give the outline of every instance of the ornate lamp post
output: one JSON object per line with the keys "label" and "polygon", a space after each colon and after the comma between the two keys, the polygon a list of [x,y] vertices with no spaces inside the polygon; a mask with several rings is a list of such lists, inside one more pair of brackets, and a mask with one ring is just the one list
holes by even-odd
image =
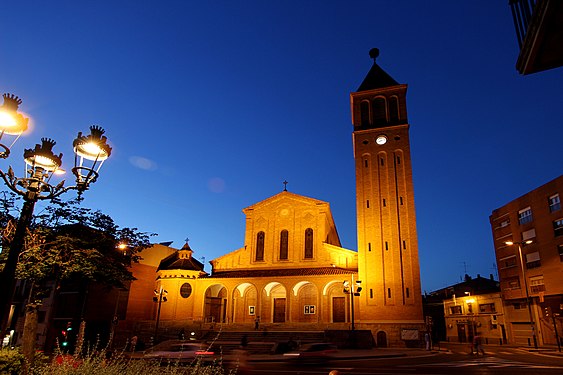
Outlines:
{"label": "ornate lamp post", "polygon": [[530,240],[527,240],[518,242],[514,241],[506,241],[505,244],[510,246],[517,245],[518,247],[519,256],[521,268],[522,276],[524,283],[526,295],[526,299],[529,315],[531,327],[533,341],[535,350],[538,346],[537,339],[535,329],[535,324],[532,312],[530,299],[527,281],[523,259],[522,250],[522,246],[530,244],[534,241]]}
{"label": "ornate lamp post", "polygon": [[163,302],[167,302],[167,298],[166,296],[168,292],[164,289],[161,286],[159,290],[154,289],[154,293],[153,302],[158,303],[157,314],[155,326],[154,339],[154,344],[157,344],[158,342],[157,338],[160,320],[161,308]]}
{"label": "ornate lamp post", "polygon": [[2,138],[6,139],[6,136],[14,136],[15,138],[9,146],[0,143],[0,158],[6,159],[10,153],[10,149],[20,136],[27,128],[29,119],[18,113],[19,106],[23,101],[14,95],[5,93],[7,94],[3,94],[4,102],[0,110],[0,141],[2,143]]}
{"label": "ornate lamp post", "polygon": [[351,316],[351,330],[354,331],[355,329],[355,323],[354,300],[354,296],[359,296],[362,289],[360,280],[357,280],[354,284],[354,278],[352,274],[351,279],[351,284],[346,279],[343,283],[343,292],[346,294],[350,294]]}
{"label": "ornate lamp post", "polygon": [[[85,137],[80,131],[73,143],[75,155],[75,162],[72,172],[76,178],[75,185],[64,187],[64,180],[54,186],[50,182],[53,174],[65,173],[60,167],[62,163],[62,154],[56,155],[52,149],[56,142],[48,138],[41,138],[41,144],[36,144],[34,149],[25,149],[23,155],[26,166],[25,176],[20,178],[15,176],[14,172],[10,166],[6,172],[0,169],[0,176],[8,188],[17,194],[23,197],[24,201],[13,239],[9,246],[10,250],[2,273],[0,277],[0,309],[3,333],[6,327],[16,281],[15,274],[19,255],[23,249],[26,232],[31,222],[35,203],[40,200],[51,200],[70,190],[77,190],[80,196],[89,186],[97,180],[101,166],[110,155],[112,149],[107,143],[107,138],[103,136],[104,130],[97,126],[90,126],[91,133]],[[0,109],[0,142],[4,135],[18,135],[27,129],[28,119],[17,113],[18,107],[22,101],[14,95],[4,94],[4,105]],[[9,147],[1,143],[0,144],[0,158],[7,158],[10,154],[10,149],[14,142]]]}

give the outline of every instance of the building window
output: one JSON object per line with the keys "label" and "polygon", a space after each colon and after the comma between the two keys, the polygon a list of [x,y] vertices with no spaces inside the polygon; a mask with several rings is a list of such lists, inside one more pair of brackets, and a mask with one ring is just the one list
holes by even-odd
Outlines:
{"label": "building window", "polygon": [[403,197],[399,197],[400,201],[400,205],[403,205]]}
{"label": "building window", "polygon": [[389,242],[385,241],[385,250],[388,250],[388,243]]}
{"label": "building window", "polygon": [[553,222],[554,234],[556,237],[559,236],[563,235],[563,218],[556,220]]}
{"label": "building window", "polygon": [[540,255],[539,252],[532,252],[534,253],[526,254],[526,268],[529,269],[540,267],[541,265]]}
{"label": "building window", "polygon": [[532,222],[533,218],[532,215],[532,211],[530,207],[527,207],[527,208],[520,210],[518,214],[519,223],[520,225]]}
{"label": "building window", "polygon": [[373,299],[373,289],[370,289],[370,298]]}
{"label": "building window", "polygon": [[510,219],[507,219],[503,221],[499,224],[498,228],[503,228],[509,226],[510,222]]}
{"label": "building window", "polygon": [[181,286],[180,290],[180,294],[182,298],[189,298],[192,293],[192,287],[189,283],[185,283]]}
{"label": "building window", "polygon": [[525,241],[535,238],[536,236],[535,228],[532,228],[532,229],[522,232],[522,240]]}
{"label": "building window", "polygon": [[518,277],[513,277],[515,278],[510,278],[506,280],[506,290],[520,289],[520,282]]}
{"label": "building window", "polygon": [[560,261],[563,262],[563,244],[559,244],[558,247],[558,252],[560,257]]}
{"label": "building window", "polygon": [[380,162],[381,166],[384,166],[385,165],[384,160],[383,158],[380,158]]}
{"label": "building window", "polygon": [[313,257],[313,229],[309,228],[308,227],[305,231],[305,244],[304,255],[305,259],[312,259]]}
{"label": "building window", "polygon": [[384,199],[382,200],[383,204],[383,207],[386,207],[386,199]]}
{"label": "building window", "polygon": [[513,255],[511,256],[499,259],[499,265],[500,269],[505,269],[509,268],[516,267],[517,264],[516,255]]}
{"label": "building window", "polygon": [[288,231],[286,230],[282,230],[280,234],[280,260],[287,260],[288,258]]}
{"label": "building window", "polygon": [[366,126],[370,124],[369,117],[369,102],[367,101],[362,101],[360,104],[360,112],[361,124],[362,126]]}
{"label": "building window", "polygon": [[515,303],[514,302],[513,307],[516,310],[525,309],[527,308],[527,304],[525,303]]}
{"label": "building window", "polygon": [[370,208],[370,204],[368,199],[366,202],[366,208]]}
{"label": "building window", "polygon": [[388,298],[391,298],[391,290],[389,287],[387,290],[388,294]]}
{"label": "building window", "polygon": [[401,160],[400,156],[397,156],[396,158],[397,164],[401,164]]}
{"label": "building window", "polygon": [[455,306],[451,306],[450,309],[450,314],[453,315],[458,315],[462,314],[462,309],[461,305],[457,305]]}
{"label": "building window", "polygon": [[397,123],[399,119],[399,106],[398,99],[396,96],[392,96],[389,101],[389,109],[390,121],[393,123]]}
{"label": "building window", "polygon": [[256,255],[255,260],[258,261],[263,261],[264,259],[264,251],[265,233],[261,231],[257,234]]}
{"label": "building window", "polygon": [[494,313],[496,312],[495,305],[494,303],[489,303],[485,304],[479,304],[479,312],[482,313]]}
{"label": "building window", "polygon": [[472,303],[468,303],[467,305],[468,309],[468,313],[472,314],[473,312],[473,307]]}
{"label": "building window", "polygon": [[410,296],[410,291],[408,287],[406,289],[406,298],[409,298]]}
{"label": "building window", "polygon": [[548,198],[549,210],[551,212],[556,212],[554,211],[560,210],[561,206],[560,203],[560,199],[559,194],[554,194],[556,195],[551,196]]}
{"label": "building window", "polygon": [[530,289],[531,293],[535,293],[544,292],[545,290],[544,280],[543,275],[538,276],[530,277]]}
{"label": "building window", "polygon": [[406,249],[406,241],[403,240],[402,242],[403,244],[403,249]]}
{"label": "building window", "polygon": [[387,120],[386,107],[386,102],[384,98],[377,98],[373,101],[372,106],[372,111],[373,115],[374,125],[382,125],[386,124]]}
{"label": "building window", "polygon": [[367,169],[368,165],[368,160],[366,160],[368,159],[364,160],[364,164]]}
{"label": "building window", "polygon": [[368,251],[371,252],[371,243],[368,243]]}

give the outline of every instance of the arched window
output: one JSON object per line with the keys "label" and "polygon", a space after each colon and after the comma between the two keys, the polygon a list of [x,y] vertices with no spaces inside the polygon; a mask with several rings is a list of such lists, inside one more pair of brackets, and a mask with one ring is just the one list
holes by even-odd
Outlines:
{"label": "arched window", "polygon": [[280,236],[280,250],[279,259],[282,260],[287,260],[288,258],[288,231],[286,230],[282,230]]}
{"label": "arched window", "polygon": [[372,104],[373,121],[374,125],[383,125],[387,123],[386,104],[386,102],[384,98],[379,97],[374,100]]}
{"label": "arched window", "polygon": [[369,102],[367,101],[362,101],[360,104],[360,121],[361,121],[360,125],[364,126],[368,126],[370,124],[369,107]]}
{"label": "arched window", "polygon": [[265,233],[261,231],[257,235],[256,252],[256,256],[255,260],[258,261],[263,261],[264,259],[264,251]]}
{"label": "arched window", "polygon": [[304,258],[307,259],[312,259],[313,257],[313,231],[310,227],[305,230],[305,241]]}
{"label": "arched window", "polygon": [[399,106],[398,97],[394,96],[390,98],[389,105],[389,110],[390,122],[393,123],[397,123],[399,120]]}

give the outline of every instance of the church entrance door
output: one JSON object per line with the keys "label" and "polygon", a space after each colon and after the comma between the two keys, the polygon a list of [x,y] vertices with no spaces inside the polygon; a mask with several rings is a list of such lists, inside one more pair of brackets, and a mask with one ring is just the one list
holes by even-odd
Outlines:
{"label": "church entrance door", "polygon": [[274,305],[273,322],[276,323],[284,323],[285,321],[286,299],[284,298],[275,298],[274,301]]}
{"label": "church entrance door", "polygon": [[336,323],[345,322],[345,297],[333,297],[332,302],[333,318],[333,322]]}

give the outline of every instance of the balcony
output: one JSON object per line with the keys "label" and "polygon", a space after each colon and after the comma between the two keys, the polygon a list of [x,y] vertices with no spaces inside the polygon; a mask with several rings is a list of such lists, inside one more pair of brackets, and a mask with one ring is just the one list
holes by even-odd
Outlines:
{"label": "balcony", "polygon": [[520,50],[516,66],[517,70],[524,75],[535,73],[563,66],[563,24],[563,1],[559,0],[509,0]]}

